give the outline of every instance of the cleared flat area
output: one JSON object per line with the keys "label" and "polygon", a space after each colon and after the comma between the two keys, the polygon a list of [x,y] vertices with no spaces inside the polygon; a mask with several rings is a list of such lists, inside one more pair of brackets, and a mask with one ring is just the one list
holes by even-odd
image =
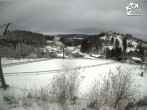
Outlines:
{"label": "cleared flat area", "polygon": [[83,66],[87,66],[101,64],[106,63],[113,62],[115,61],[109,60],[93,59],[63,59],[65,60],[61,59],[53,59],[45,61],[31,63],[19,65],[15,65],[17,66],[3,68],[3,72],[5,73],[20,72],[26,72],[41,71],[56,70],[66,68],[71,68]]}
{"label": "cleared flat area", "polygon": [[[140,93],[140,97],[146,96],[147,94],[146,92],[147,88],[147,75],[145,72],[144,77],[142,77],[139,75],[143,70],[140,69],[140,66],[136,65],[125,64],[119,63],[115,62],[117,63],[107,64],[105,65],[88,68],[81,69],[79,72],[80,72],[80,77],[84,77],[84,79],[81,83],[79,90],[80,94],[82,94],[87,93],[92,84],[95,79],[102,79],[100,78],[105,77],[107,78],[110,71],[110,70],[115,72],[117,67],[121,66],[121,68],[127,69],[131,69],[131,73],[136,79],[136,83],[141,85],[139,88]],[[3,68],[3,72],[5,73],[22,72],[44,71],[60,69],[77,67],[82,66],[87,66],[101,64],[113,62],[112,60],[93,59],[92,59],[52,59],[54,60],[49,60],[45,61],[32,63],[15,66]],[[60,72],[54,72],[56,73],[41,74],[41,73],[34,75],[29,74],[27,75],[5,75],[6,81],[10,86],[17,87],[23,89],[28,89],[44,87],[50,84],[51,79],[56,75],[60,74]]]}

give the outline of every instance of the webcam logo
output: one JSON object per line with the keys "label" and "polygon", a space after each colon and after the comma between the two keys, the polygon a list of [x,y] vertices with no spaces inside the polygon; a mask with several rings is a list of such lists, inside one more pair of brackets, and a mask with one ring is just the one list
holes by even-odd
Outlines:
{"label": "webcam logo", "polygon": [[126,5],[127,15],[130,16],[141,16],[145,14],[143,12],[142,9],[140,9],[138,4],[130,3],[127,7]]}

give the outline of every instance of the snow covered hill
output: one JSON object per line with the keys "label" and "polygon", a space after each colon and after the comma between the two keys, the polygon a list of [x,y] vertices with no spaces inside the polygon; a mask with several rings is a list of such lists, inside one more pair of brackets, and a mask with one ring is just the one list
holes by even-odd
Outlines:
{"label": "snow covered hill", "polygon": [[[137,47],[138,47],[140,43],[144,46],[147,46],[147,43],[137,41],[137,40],[132,39],[128,38],[130,39],[127,38],[127,43],[128,49],[127,47],[127,52],[138,50]],[[112,39],[113,36],[114,39],[114,43],[116,39],[118,39],[119,43],[119,45],[122,49],[123,44],[122,44],[124,37],[125,36],[119,35],[112,35],[108,36],[105,36],[101,37],[102,40],[107,41],[107,39],[110,43]],[[109,47],[108,46],[109,46],[110,50],[111,49],[113,48],[111,47],[115,45],[113,44],[112,46],[109,42],[109,45],[104,45],[105,46]],[[131,45],[131,46],[130,47],[130,45]]]}

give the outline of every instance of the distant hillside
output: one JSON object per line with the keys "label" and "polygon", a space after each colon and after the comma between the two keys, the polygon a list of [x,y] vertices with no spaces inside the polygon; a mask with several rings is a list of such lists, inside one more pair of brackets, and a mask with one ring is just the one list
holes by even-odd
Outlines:
{"label": "distant hillside", "polygon": [[67,38],[85,38],[89,36],[85,34],[60,34],[56,36]]}
{"label": "distant hillside", "polygon": [[12,45],[17,46],[19,44],[25,44],[34,46],[38,47],[42,47],[47,44],[47,40],[53,40],[54,38],[53,36],[49,36],[37,33],[32,32],[30,31],[17,30],[13,31],[8,31],[6,35],[6,38],[0,40],[2,46],[8,45],[6,46]]}
{"label": "distant hillside", "polygon": [[64,45],[69,46],[76,46],[81,45],[83,39],[87,38],[88,36],[89,35],[81,34],[60,34],[56,36],[60,37],[60,40]]}
{"label": "distant hillside", "polygon": [[61,34],[57,35],[60,37],[61,42],[68,46],[76,46],[81,45],[84,39],[91,37],[96,37],[94,36],[101,37],[105,35],[106,34],[102,33],[98,35],[93,35],[79,34],[63,34],[59,35]]}
{"label": "distant hillside", "polygon": [[84,39],[81,45],[81,52],[90,53],[98,54],[102,54],[109,58],[112,58],[120,60],[125,54],[125,57],[129,57],[133,56],[140,57],[142,59],[143,59],[144,53],[144,51],[147,47],[147,43],[144,41],[140,39],[136,38],[129,34],[123,35],[125,34],[115,33],[100,33],[102,34],[89,36],[88,37]]}
{"label": "distant hillside", "polygon": [[130,34],[126,34],[127,39],[134,40],[139,43],[146,43],[147,45],[147,41],[145,41],[142,39],[135,37]]}
{"label": "distant hillside", "polygon": [[[147,47],[147,42],[144,41],[129,34],[122,34],[113,32],[109,32],[101,33],[97,35],[76,34],[60,34],[56,36],[45,35],[38,33],[31,32],[31,31],[16,30],[14,31],[8,31],[6,35],[6,38],[1,38],[0,41],[0,47],[1,45],[0,51],[6,51],[1,55],[5,57],[9,56],[12,57],[16,56],[20,54],[24,54],[35,53],[39,52],[41,48],[45,48],[46,50],[46,47],[55,48],[51,50],[54,50],[58,48],[56,47],[60,48],[61,44],[65,46],[66,47],[78,47],[79,51],[86,53],[93,54],[91,53],[97,54],[101,54],[107,56],[108,54],[108,58],[116,57],[116,56],[113,55],[119,55],[117,57],[121,57],[124,50],[124,39],[126,39],[126,48],[125,50],[128,56],[142,56],[145,48]],[[40,53],[43,54],[45,53],[41,51]],[[59,48],[60,53],[62,53]],[[58,45],[59,43],[60,45],[60,46]]]}
{"label": "distant hillside", "polygon": [[0,41],[0,51],[2,51],[2,56],[5,57],[15,57],[19,55],[19,54],[23,54],[36,53],[37,49],[41,48],[47,45],[47,40],[53,40],[54,38],[53,36],[49,36],[37,33],[32,32],[30,31],[16,30],[14,31],[8,31],[5,37],[1,38]]}

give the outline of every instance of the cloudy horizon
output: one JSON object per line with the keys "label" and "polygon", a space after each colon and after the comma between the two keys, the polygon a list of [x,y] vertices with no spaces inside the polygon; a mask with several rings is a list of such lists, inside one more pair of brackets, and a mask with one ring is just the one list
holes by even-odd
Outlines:
{"label": "cloudy horizon", "polygon": [[[131,34],[135,37],[143,39],[147,41],[147,20],[146,22],[147,16],[147,1],[135,0],[112,0],[114,1],[106,0],[0,0],[0,25],[10,22],[13,24],[10,26],[10,30],[25,30],[42,33],[51,34],[97,34],[101,32],[105,32],[112,31],[118,33],[127,34]],[[143,9],[144,15],[142,16],[127,16],[127,13],[125,7],[129,5],[130,2],[137,3],[139,4],[139,8]]]}

